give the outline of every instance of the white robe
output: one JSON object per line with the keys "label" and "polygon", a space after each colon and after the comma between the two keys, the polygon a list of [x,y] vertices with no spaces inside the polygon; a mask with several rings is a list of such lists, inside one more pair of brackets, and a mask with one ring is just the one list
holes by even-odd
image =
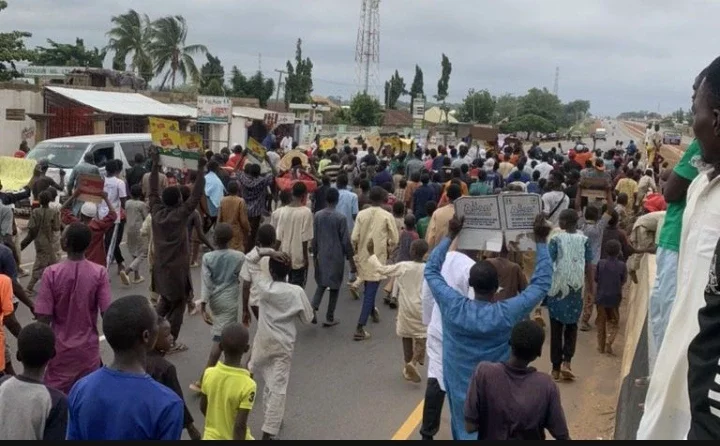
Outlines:
{"label": "white robe", "polygon": [[[445,391],[444,378],[442,360],[443,356],[442,349],[442,343],[443,335],[441,314],[426,281],[423,279],[422,294],[423,323],[428,326],[427,336],[428,378],[436,378],[441,389]],[[447,255],[442,267],[441,272],[449,286],[472,299],[474,298],[474,293],[468,284],[470,270],[475,263],[472,259],[462,253],[450,251]]]}
{"label": "white robe", "polygon": [[704,293],[715,249],[720,233],[720,208],[715,204],[720,202],[720,176],[709,183],[706,173],[701,173],[689,187],[686,209],[684,213],[677,274],[677,292],[663,341],[651,376],[644,406],[645,410],[637,432],[637,440],[684,440],[690,428],[691,417],[688,390],[688,348],[690,343],[699,332],[698,312],[705,304]]}
{"label": "white robe", "polygon": [[[313,309],[302,287],[283,282],[275,282],[259,276],[257,283],[260,293],[258,301],[259,307],[258,327],[253,343],[251,358],[248,367],[253,374],[260,375],[265,384],[263,391],[264,422],[262,431],[272,435],[278,435],[284,414],[286,396],[291,364],[291,360],[297,333],[296,322],[310,323],[313,316]],[[255,250],[247,255],[246,261],[256,263],[260,260]]]}

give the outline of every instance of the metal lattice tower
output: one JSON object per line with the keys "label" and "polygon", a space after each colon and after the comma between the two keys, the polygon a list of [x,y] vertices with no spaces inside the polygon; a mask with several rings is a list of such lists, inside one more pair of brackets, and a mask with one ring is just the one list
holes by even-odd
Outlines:
{"label": "metal lattice tower", "polygon": [[358,91],[366,93],[376,97],[378,96],[377,89],[378,85],[380,54],[380,23],[379,6],[380,0],[362,0],[362,5],[358,30],[355,56]]}
{"label": "metal lattice tower", "polygon": [[554,78],[553,94],[558,97],[559,85],[559,81],[560,71],[559,66],[556,66],[555,79]]}

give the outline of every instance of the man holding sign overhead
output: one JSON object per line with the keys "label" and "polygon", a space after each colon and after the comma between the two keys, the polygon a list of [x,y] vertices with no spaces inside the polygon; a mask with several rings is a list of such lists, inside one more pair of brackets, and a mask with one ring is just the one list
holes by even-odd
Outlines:
{"label": "man holding sign overhead", "polygon": [[470,299],[448,285],[441,272],[450,244],[459,234],[463,225],[456,217],[450,221],[448,234],[433,251],[426,265],[425,278],[441,313],[443,324],[443,358],[444,380],[451,411],[452,433],[454,439],[476,439],[478,434],[469,434],[465,429],[464,406],[470,379],[477,364],[483,361],[495,362],[506,361],[510,354],[509,341],[511,332],[515,324],[527,316],[530,312],[546,295],[551,286],[552,266],[546,242],[550,229],[546,224],[543,215],[535,219],[534,229],[537,257],[535,272],[527,289],[517,296],[501,302],[494,302],[498,286],[498,275],[494,266],[485,260],[477,263],[470,269],[469,284],[474,292],[475,300]]}

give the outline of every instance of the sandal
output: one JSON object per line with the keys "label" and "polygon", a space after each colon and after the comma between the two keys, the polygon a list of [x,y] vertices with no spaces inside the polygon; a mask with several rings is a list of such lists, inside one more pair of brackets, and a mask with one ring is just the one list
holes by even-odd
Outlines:
{"label": "sandal", "polygon": [[170,349],[166,354],[166,355],[170,355],[176,353],[183,352],[188,350],[188,346],[184,344],[177,342],[175,343],[174,343]]}
{"label": "sandal", "polygon": [[122,282],[125,286],[129,286],[130,285],[130,281],[129,277],[126,272],[121,270],[119,273],[118,273]]}

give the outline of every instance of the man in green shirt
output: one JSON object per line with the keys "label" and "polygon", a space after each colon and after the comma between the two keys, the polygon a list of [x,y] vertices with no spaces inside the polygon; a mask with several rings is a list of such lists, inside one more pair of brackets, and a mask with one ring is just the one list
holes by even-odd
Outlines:
{"label": "man in green shirt", "polygon": [[437,203],[434,201],[428,201],[426,204],[426,216],[418,220],[416,224],[416,229],[418,233],[419,238],[424,240],[426,236],[427,231],[431,218],[437,207]]}
{"label": "man in green shirt", "polygon": [[664,191],[664,196],[668,206],[664,222],[660,232],[656,257],[656,274],[654,286],[650,296],[648,321],[651,335],[649,341],[649,354],[651,371],[664,337],[665,332],[676,295],[677,271],[683,215],[685,209],[687,192],[689,186],[698,174],[698,170],[694,165],[694,160],[700,157],[700,144],[694,140],[673,170],[666,184]]}

